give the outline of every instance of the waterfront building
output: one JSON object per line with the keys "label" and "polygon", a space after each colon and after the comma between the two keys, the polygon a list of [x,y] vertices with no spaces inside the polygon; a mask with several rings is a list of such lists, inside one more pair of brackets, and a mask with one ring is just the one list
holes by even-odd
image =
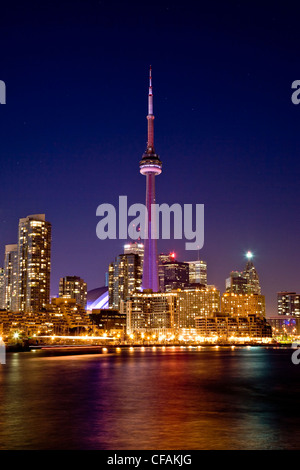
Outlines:
{"label": "waterfront building", "polygon": [[72,330],[86,330],[91,327],[91,323],[90,318],[85,309],[82,305],[78,304],[74,298],[66,298],[61,297],[57,298],[53,298],[51,301],[51,304],[47,305],[47,312],[53,320],[53,316],[61,316],[64,322],[64,326],[69,332]]}
{"label": "waterfront building", "polygon": [[51,250],[51,224],[45,218],[45,214],[37,214],[28,216],[19,220],[18,245],[18,309],[27,312],[39,311],[49,302],[50,294],[50,274],[51,266],[50,262]]}
{"label": "waterfront building", "polygon": [[86,308],[87,296],[87,285],[84,280],[77,276],[68,276],[60,278],[59,287],[59,297],[70,298],[75,299],[77,304],[81,305],[84,308]]}
{"label": "waterfront building", "polygon": [[230,292],[225,292],[221,298],[221,313],[231,316],[239,316],[243,317],[249,315],[257,315],[265,318],[265,296],[258,294],[238,294]]}
{"label": "waterfront building", "polygon": [[127,298],[125,302],[122,303],[122,311],[126,313],[127,325],[127,333],[131,333],[135,331],[141,331],[162,330],[172,328],[175,322],[176,309],[177,293],[153,293],[151,290],[133,294]]}
{"label": "waterfront building", "polygon": [[25,331],[25,316],[24,312],[13,312],[6,310],[0,310],[0,330],[1,336],[3,335],[7,335],[12,332],[17,330],[21,330]]}
{"label": "waterfront building", "polygon": [[96,325],[97,329],[102,330],[106,332],[116,332],[118,331],[125,332],[126,328],[126,314],[113,309],[93,309],[90,315],[90,318],[93,325]]}
{"label": "waterfront building", "polygon": [[245,316],[235,316],[235,317],[218,314],[213,317],[196,317],[195,322],[197,333],[200,337],[204,337],[207,339],[213,338],[226,341],[229,340],[237,340],[240,338],[249,338],[253,339],[268,338],[272,338],[272,329],[267,320],[259,315],[250,314]]}
{"label": "waterfront building", "polygon": [[127,298],[122,305],[122,310],[127,316],[127,327],[128,331],[136,331],[144,329],[172,329],[174,333],[182,329],[190,329],[195,328],[195,318],[200,315],[207,316],[212,316],[219,311],[220,305],[220,292],[214,287],[201,289],[201,287],[162,293],[154,293],[150,291],[135,294]]}
{"label": "waterfront building", "polygon": [[195,318],[200,316],[209,317],[213,316],[215,313],[220,311],[220,291],[213,286],[206,287],[208,288],[194,287],[186,288],[186,289],[178,291],[177,296],[177,306],[175,326],[179,328],[195,328]]}
{"label": "waterfront building", "polygon": [[77,304],[75,299],[65,298],[53,298],[50,304],[46,304],[44,308],[40,311],[24,311],[14,312],[4,311],[0,312],[0,325],[2,325],[2,330],[4,334],[8,334],[14,331],[22,332],[26,335],[38,335],[42,334],[51,335],[66,335],[74,333],[90,332],[92,324],[89,316],[81,305]]}

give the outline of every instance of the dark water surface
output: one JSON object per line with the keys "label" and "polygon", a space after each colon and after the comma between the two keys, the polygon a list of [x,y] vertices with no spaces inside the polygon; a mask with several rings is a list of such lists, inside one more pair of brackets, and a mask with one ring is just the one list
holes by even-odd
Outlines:
{"label": "dark water surface", "polygon": [[55,449],[164,450],[223,449],[300,449],[299,423],[300,411],[300,367],[291,363],[291,349],[245,348],[203,348],[199,349],[166,348],[125,350],[110,354],[66,355],[51,355],[42,351],[14,353],[7,354],[7,365],[0,365],[0,449]]}

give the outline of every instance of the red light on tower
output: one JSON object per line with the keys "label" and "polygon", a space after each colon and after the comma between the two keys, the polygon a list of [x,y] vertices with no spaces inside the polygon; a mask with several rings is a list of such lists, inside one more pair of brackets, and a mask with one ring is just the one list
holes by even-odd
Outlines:
{"label": "red light on tower", "polygon": [[173,252],[174,253],[170,253],[170,257],[173,259],[175,259],[175,253]]}

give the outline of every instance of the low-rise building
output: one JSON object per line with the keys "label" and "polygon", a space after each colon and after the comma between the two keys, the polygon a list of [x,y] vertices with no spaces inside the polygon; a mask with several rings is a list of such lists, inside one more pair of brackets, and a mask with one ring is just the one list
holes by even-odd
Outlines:
{"label": "low-rise building", "polygon": [[197,317],[195,321],[196,324],[197,334],[201,337],[211,338],[216,337],[223,340],[243,338],[272,338],[272,329],[269,323],[259,315],[259,316],[251,314],[244,316],[238,316],[232,317],[219,314],[213,317]]}

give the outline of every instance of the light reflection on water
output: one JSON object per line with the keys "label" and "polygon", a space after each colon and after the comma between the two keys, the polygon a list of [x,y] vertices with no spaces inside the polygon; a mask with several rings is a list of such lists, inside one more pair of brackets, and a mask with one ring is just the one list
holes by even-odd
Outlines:
{"label": "light reflection on water", "polygon": [[260,348],[167,348],[118,350],[113,353],[80,355],[51,355],[42,351],[8,354],[6,365],[0,367],[0,449],[147,449],[152,450],[185,449],[299,449],[299,416],[298,399],[300,388],[300,366],[293,365],[290,358],[292,351]]}

